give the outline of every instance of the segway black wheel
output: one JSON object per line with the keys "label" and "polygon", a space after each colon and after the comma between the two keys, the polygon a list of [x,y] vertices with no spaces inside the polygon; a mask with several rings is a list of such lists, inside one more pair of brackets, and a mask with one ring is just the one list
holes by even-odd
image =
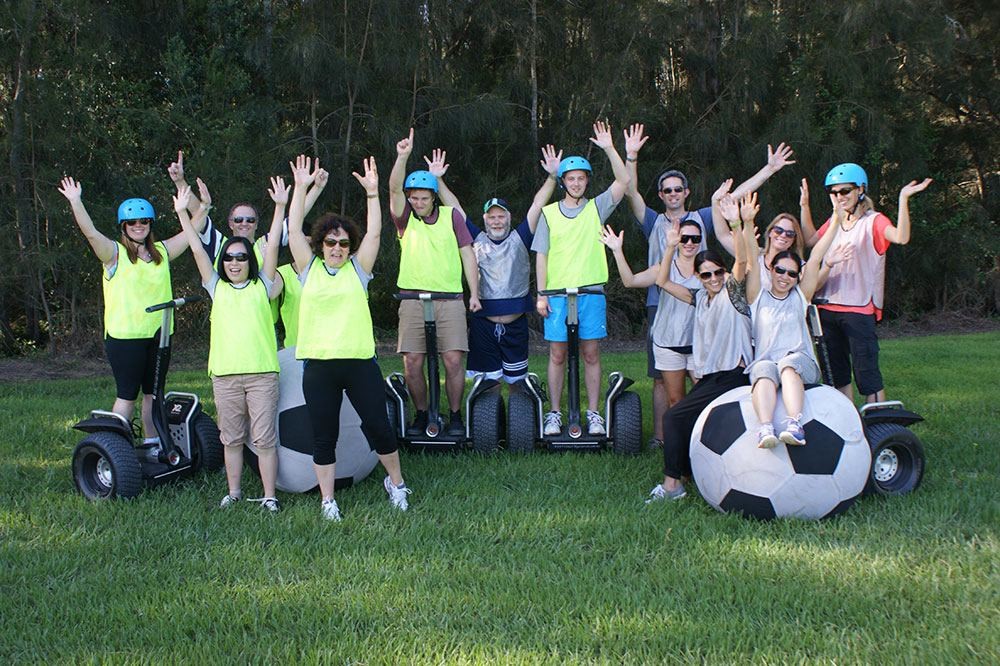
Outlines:
{"label": "segway black wheel", "polygon": [[219,429],[213,419],[202,411],[193,422],[193,468],[195,472],[202,470],[213,472],[217,471],[224,466],[224,450],[221,442]]}
{"label": "segway black wheel", "polygon": [[872,465],[869,478],[863,493],[865,495],[902,495],[915,490],[921,482],[925,465],[925,456],[920,439],[908,429],[896,423],[876,423],[866,426],[866,432],[872,455]]}
{"label": "segway black wheel", "polygon": [[522,391],[514,390],[510,392],[508,405],[506,438],[507,450],[516,453],[532,453],[535,448],[535,440],[537,429],[537,421],[536,404],[532,397]]}
{"label": "segway black wheel", "polygon": [[401,430],[401,417],[399,407],[395,400],[391,398],[386,398],[386,407],[388,420],[394,435],[398,441]]}
{"label": "segway black wheel", "polygon": [[499,446],[499,441],[503,438],[504,414],[504,404],[498,390],[489,390],[477,397],[472,405],[470,421],[473,449],[479,454],[490,455],[496,452]]}
{"label": "segway black wheel", "polygon": [[636,455],[641,452],[642,426],[642,407],[640,398],[635,392],[625,391],[617,398],[612,407],[613,452],[620,455]]}
{"label": "segway black wheel", "polygon": [[79,442],[73,453],[72,464],[74,482],[80,493],[90,500],[96,500],[116,498],[129,498],[137,496],[143,488],[143,481],[141,467],[131,443],[120,435],[107,432],[96,432],[89,434]]}

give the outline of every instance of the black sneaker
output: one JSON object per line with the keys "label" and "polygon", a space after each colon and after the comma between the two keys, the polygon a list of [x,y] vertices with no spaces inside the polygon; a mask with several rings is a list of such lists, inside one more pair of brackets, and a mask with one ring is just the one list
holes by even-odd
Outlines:
{"label": "black sneaker", "polygon": [[407,429],[407,436],[423,436],[428,424],[428,412],[424,410],[418,410],[411,425]]}
{"label": "black sneaker", "polygon": [[465,427],[461,415],[461,411],[457,412],[451,412],[446,431],[447,435],[456,437],[465,435]]}

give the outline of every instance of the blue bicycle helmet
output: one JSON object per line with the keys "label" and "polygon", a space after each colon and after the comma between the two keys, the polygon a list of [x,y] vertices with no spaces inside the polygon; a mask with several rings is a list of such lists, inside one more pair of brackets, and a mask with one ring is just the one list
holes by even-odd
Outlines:
{"label": "blue bicycle helmet", "polygon": [[863,186],[867,191],[868,183],[868,179],[865,170],[857,164],[851,163],[843,163],[832,168],[828,173],[825,180],[825,188],[840,184],[852,184],[858,186]]}
{"label": "blue bicycle helmet", "polygon": [[409,174],[405,179],[403,187],[404,191],[412,189],[426,189],[438,194],[438,185],[437,178],[428,171],[416,171]]}
{"label": "blue bicycle helmet", "polygon": [[118,209],[118,223],[120,224],[127,220],[142,219],[155,219],[155,213],[152,204],[145,199],[139,198],[131,198],[122,202]]}
{"label": "blue bicycle helmet", "polygon": [[593,171],[591,165],[588,160],[580,156],[570,156],[563,159],[560,163],[557,174],[560,181],[566,172],[574,170],[582,170],[592,175]]}

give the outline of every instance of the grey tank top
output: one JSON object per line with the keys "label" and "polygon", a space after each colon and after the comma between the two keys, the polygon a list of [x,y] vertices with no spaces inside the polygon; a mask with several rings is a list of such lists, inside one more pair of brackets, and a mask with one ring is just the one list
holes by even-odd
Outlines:
{"label": "grey tank top", "polygon": [[[665,214],[660,213],[655,220],[648,241],[648,267],[661,262],[666,246],[666,231],[670,223]],[[707,240],[708,236],[704,221],[698,211],[688,211],[681,221],[691,221],[697,223],[701,229],[702,242],[699,247],[699,252],[708,249]],[[661,290],[655,285],[648,287],[647,296],[647,306],[656,304]]]}
{"label": "grey tank top", "polygon": [[474,240],[473,245],[477,260],[480,274],[479,288],[480,298],[489,300],[518,298],[526,295],[529,291],[530,259],[528,250],[520,235],[515,231],[511,231],[504,240],[499,243],[492,242],[486,233],[481,231]]}
{"label": "grey tank top", "polygon": [[699,290],[695,295],[695,321],[693,343],[693,355],[696,375],[701,377],[718,372],[731,370],[743,364],[749,364],[753,357],[751,341],[751,328],[750,311],[745,298],[745,283],[738,283],[730,277],[720,292],[709,301],[707,290]]}
{"label": "grey tank top", "polygon": [[816,361],[805,317],[807,303],[798,285],[783,299],[778,299],[768,290],[762,290],[751,306],[752,329],[755,348],[755,360],[766,360],[776,362],[788,354],[797,352],[805,354]]}
{"label": "grey tank top", "polygon": [[[667,291],[660,289],[656,315],[651,327],[651,336],[654,344],[661,347],[680,347],[692,345],[695,310],[693,306],[674,297]],[[671,261],[670,280],[691,290],[701,290],[700,280],[694,272],[688,277],[683,276],[675,260]]]}

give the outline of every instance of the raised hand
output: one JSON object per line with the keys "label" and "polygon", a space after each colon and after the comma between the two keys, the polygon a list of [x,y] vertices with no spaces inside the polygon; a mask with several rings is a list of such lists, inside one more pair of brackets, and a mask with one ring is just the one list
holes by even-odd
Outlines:
{"label": "raised hand", "polygon": [[328,182],[329,178],[329,173],[325,169],[319,168],[315,173],[315,177],[314,184],[320,191],[325,188]]}
{"label": "raised hand", "polygon": [[310,158],[304,155],[298,155],[294,162],[289,163],[294,179],[296,186],[307,186],[314,182],[317,172],[311,170],[311,162]]}
{"label": "raised hand", "polygon": [[284,206],[288,204],[289,199],[290,185],[286,186],[282,177],[271,177],[271,187],[268,191],[269,196],[276,205]]}
{"label": "raised hand", "polygon": [[731,190],[733,182],[732,177],[722,182],[716,191],[713,193],[711,198],[712,202],[719,202],[724,196],[728,195]]}
{"label": "raised hand", "polygon": [[182,183],[185,179],[183,156],[183,152],[179,150],[176,161],[171,163],[168,167],[168,174],[174,184]]}
{"label": "raised hand", "polygon": [[60,186],[58,190],[68,201],[72,202],[82,200],[82,185],[71,177],[64,177],[60,182]]}
{"label": "raised hand", "polygon": [[901,189],[899,195],[900,199],[908,198],[914,194],[924,191],[934,180],[930,178],[925,178],[924,180],[919,182],[915,180],[911,181]]}
{"label": "raised hand", "polygon": [[610,225],[605,225],[602,229],[600,241],[614,252],[622,251],[624,240],[624,229],[616,235],[613,229]]}
{"label": "raised hand", "polygon": [[553,145],[549,144],[542,148],[542,160],[539,161],[541,166],[549,175],[555,175],[558,171],[559,165],[562,159],[563,152],[561,150],[557,153]]}
{"label": "raised hand", "polygon": [[674,247],[680,244],[680,221],[678,220],[672,223],[670,228],[666,232],[666,243],[668,247]]}
{"label": "raised hand", "polygon": [[834,224],[843,224],[848,218],[848,216],[843,201],[839,200],[835,195],[831,194],[829,196],[831,203],[833,212],[831,218],[831,222]]}
{"label": "raised hand", "polygon": [[648,136],[644,135],[644,124],[633,124],[624,131],[626,155],[633,156],[638,153],[649,138]]}
{"label": "raised hand", "polygon": [[206,184],[200,178],[196,178],[196,182],[199,192],[199,197],[202,207],[207,209],[211,207],[212,198]]}
{"label": "raised hand", "polygon": [[730,194],[725,194],[719,201],[720,210],[724,218],[732,229],[740,226],[740,214],[738,205],[736,199]]}
{"label": "raised hand", "polygon": [[807,208],[810,206],[809,191],[807,179],[803,178],[800,185],[800,199],[799,203],[801,208]]}
{"label": "raised hand", "polygon": [[186,214],[191,195],[191,188],[187,185],[183,185],[178,188],[177,196],[176,194],[173,198],[174,211],[180,214]]}
{"label": "raised hand", "polygon": [[780,143],[776,149],[772,149],[770,143],[767,148],[767,164],[773,172],[777,172],[783,167],[791,164],[795,164],[795,161],[790,159],[793,154],[792,148],[784,143]]}
{"label": "raised hand", "polygon": [[396,144],[397,154],[399,156],[407,156],[411,153],[413,146],[413,141],[414,131],[411,126],[408,137],[401,140]]}
{"label": "raised hand", "polygon": [[352,174],[365,190],[368,195],[377,194],[379,181],[375,158],[372,156],[363,160],[364,176],[354,171]]}
{"label": "raised hand", "polygon": [[842,244],[831,247],[823,258],[823,264],[829,267],[844,262],[850,261],[853,256],[854,250],[854,246],[849,244]]}
{"label": "raised hand", "polygon": [[432,156],[431,160],[424,156],[424,159],[427,164],[429,172],[436,177],[440,178],[444,176],[450,166],[446,161],[446,151],[436,148],[432,152]]}
{"label": "raised hand", "polygon": [[744,196],[740,202],[740,215],[744,224],[753,224],[760,209],[757,200],[757,192],[750,192]]}
{"label": "raised hand", "polygon": [[594,137],[589,138],[591,142],[603,150],[613,147],[613,141],[610,124],[598,120],[593,126]]}

